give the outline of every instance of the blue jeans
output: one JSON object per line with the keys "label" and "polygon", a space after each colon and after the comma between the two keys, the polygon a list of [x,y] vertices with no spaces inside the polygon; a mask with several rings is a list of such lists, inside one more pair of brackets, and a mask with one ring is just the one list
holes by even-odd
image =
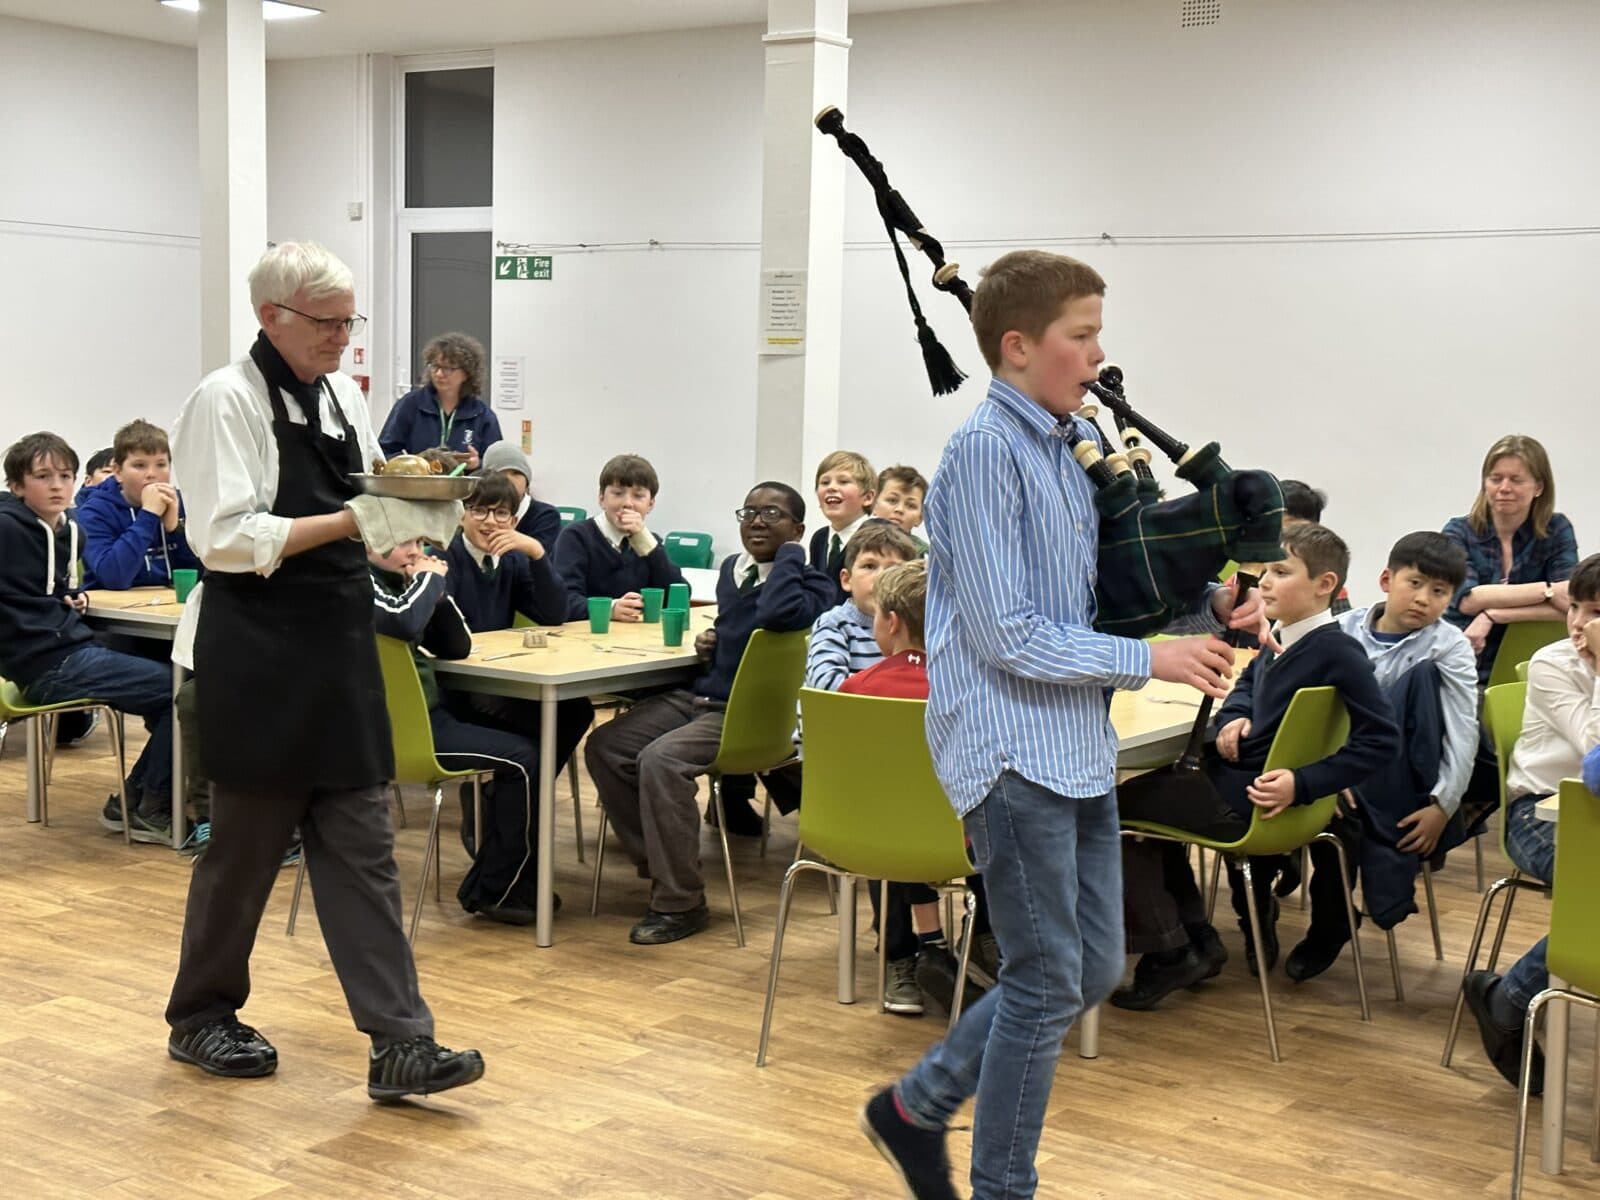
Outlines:
{"label": "blue jeans", "polygon": [[[1509,856],[1517,867],[1547,883],[1554,883],[1555,823],[1538,819],[1534,808],[1541,796],[1522,796],[1513,801],[1506,816],[1508,822],[1506,839]],[[1549,985],[1546,959],[1547,939],[1540,939],[1503,977],[1504,994],[1520,1009],[1526,1010],[1534,995]]]}
{"label": "blue jeans", "polygon": [[24,689],[26,700],[37,705],[92,698],[106,703],[117,710],[144,718],[151,734],[128,778],[130,807],[142,807],[148,813],[153,805],[140,802],[140,791],[158,807],[170,804],[172,785],[172,678],[169,666],[93,644],[78,650]]}
{"label": "blue jeans", "polygon": [[1113,794],[1080,799],[1064,797],[1007,771],[963,822],[973,861],[982,876],[1002,961],[999,981],[895,1087],[902,1107],[918,1125],[942,1129],[968,1097],[976,1096],[971,1175],[972,1200],[1033,1197],[1037,1184],[1034,1159],[1063,1038],[1082,1011],[1103,1001],[1119,982],[1125,965],[1121,860],[1117,808]]}

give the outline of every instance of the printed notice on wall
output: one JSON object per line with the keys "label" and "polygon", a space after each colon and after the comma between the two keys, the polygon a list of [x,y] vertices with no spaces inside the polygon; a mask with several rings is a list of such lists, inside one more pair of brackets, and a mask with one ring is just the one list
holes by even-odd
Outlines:
{"label": "printed notice on wall", "polygon": [[494,389],[493,408],[503,410],[521,410],[524,406],[525,357],[496,356],[494,363]]}
{"label": "printed notice on wall", "polygon": [[769,355],[802,354],[805,348],[806,271],[802,270],[764,270],[761,274],[761,342],[758,352]]}

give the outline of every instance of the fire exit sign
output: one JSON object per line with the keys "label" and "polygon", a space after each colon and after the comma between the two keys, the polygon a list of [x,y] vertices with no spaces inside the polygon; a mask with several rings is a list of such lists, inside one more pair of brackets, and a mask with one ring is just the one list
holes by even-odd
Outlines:
{"label": "fire exit sign", "polygon": [[552,258],[548,256],[495,256],[494,276],[495,280],[532,280],[549,281],[552,277]]}

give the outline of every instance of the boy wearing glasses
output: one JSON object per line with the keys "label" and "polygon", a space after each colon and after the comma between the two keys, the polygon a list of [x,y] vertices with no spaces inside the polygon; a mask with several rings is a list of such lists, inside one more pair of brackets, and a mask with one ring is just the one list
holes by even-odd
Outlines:
{"label": "boy wearing glasses", "polygon": [[717,756],[726,704],[737,669],[751,634],[759,628],[784,633],[806,629],[833,604],[834,580],[808,565],[803,545],[805,502],[787,483],[763,482],[752,489],[736,513],[744,551],[723,561],[717,586],[718,617],[713,628],[698,635],[694,647],[708,668],[691,686],[648,697],[593,733],[586,747],[586,761],[601,802],[625,852],[651,884],[650,908],[628,935],[634,944],[653,945],[676,941],[703,930],[709,922],[700,862],[700,813],[697,803],[697,782]]}

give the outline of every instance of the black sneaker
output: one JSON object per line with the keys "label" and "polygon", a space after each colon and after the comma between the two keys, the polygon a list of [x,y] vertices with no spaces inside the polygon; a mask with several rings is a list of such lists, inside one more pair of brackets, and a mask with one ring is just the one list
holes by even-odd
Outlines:
{"label": "black sneaker", "polygon": [[1228,958],[1228,953],[1215,927],[1208,923],[1190,930],[1190,942],[1206,966],[1206,973],[1201,979],[1210,979],[1219,975]]}
{"label": "black sneaker", "polygon": [[483,1076],[484,1064],[481,1054],[476,1049],[457,1052],[440,1046],[433,1038],[423,1035],[392,1044],[380,1052],[374,1049],[369,1060],[368,1094],[371,1099],[381,1102],[393,1102],[410,1095],[427,1095],[472,1083]]}
{"label": "black sneaker", "polygon": [[1137,964],[1131,984],[1114,990],[1109,999],[1112,1005],[1124,1010],[1145,1011],[1155,1008],[1161,1001],[1174,992],[1194,985],[1207,977],[1208,965],[1193,945],[1186,945],[1176,950],[1143,954]]}
{"label": "black sneaker", "polygon": [[885,1088],[871,1098],[857,1116],[862,1131],[896,1172],[910,1200],[960,1200],[951,1178],[951,1166],[946,1147],[945,1130],[926,1130],[912,1124],[899,1114],[892,1088]]}
{"label": "black sneaker", "polygon": [[1348,935],[1309,934],[1290,951],[1285,961],[1285,973],[1290,980],[1297,983],[1312,979],[1325,972],[1338,960],[1349,940]]}
{"label": "black sneaker", "polygon": [[[120,800],[118,794],[114,793],[109,795],[100,815],[99,822],[102,827],[110,831],[119,833],[123,832],[124,825]],[[134,806],[130,801],[130,811]]]}
{"label": "black sneaker", "polygon": [[666,913],[651,910],[630,930],[629,939],[633,944],[646,945],[665,944],[686,938],[705,929],[709,924],[709,908],[703,900],[694,908],[684,912]]}
{"label": "black sneaker", "polygon": [[154,844],[170,843],[171,837],[171,819],[170,802],[156,802],[147,794],[139,809],[130,813],[130,836],[133,841]]}
{"label": "black sneaker", "polygon": [[[946,945],[934,944],[924,947],[917,956],[916,963],[915,980],[926,1001],[930,1001],[940,1010],[946,1013],[951,1011],[959,962]],[[973,1006],[987,991],[969,972],[963,991],[963,1011]]]}
{"label": "black sneaker", "polygon": [[211,1021],[185,1034],[175,1031],[169,1036],[168,1049],[170,1058],[196,1066],[211,1074],[231,1078],[253,1078],[273,1074],[277,1065],[277,1051],[258,1031],[240,1022],[233,1015]]}

